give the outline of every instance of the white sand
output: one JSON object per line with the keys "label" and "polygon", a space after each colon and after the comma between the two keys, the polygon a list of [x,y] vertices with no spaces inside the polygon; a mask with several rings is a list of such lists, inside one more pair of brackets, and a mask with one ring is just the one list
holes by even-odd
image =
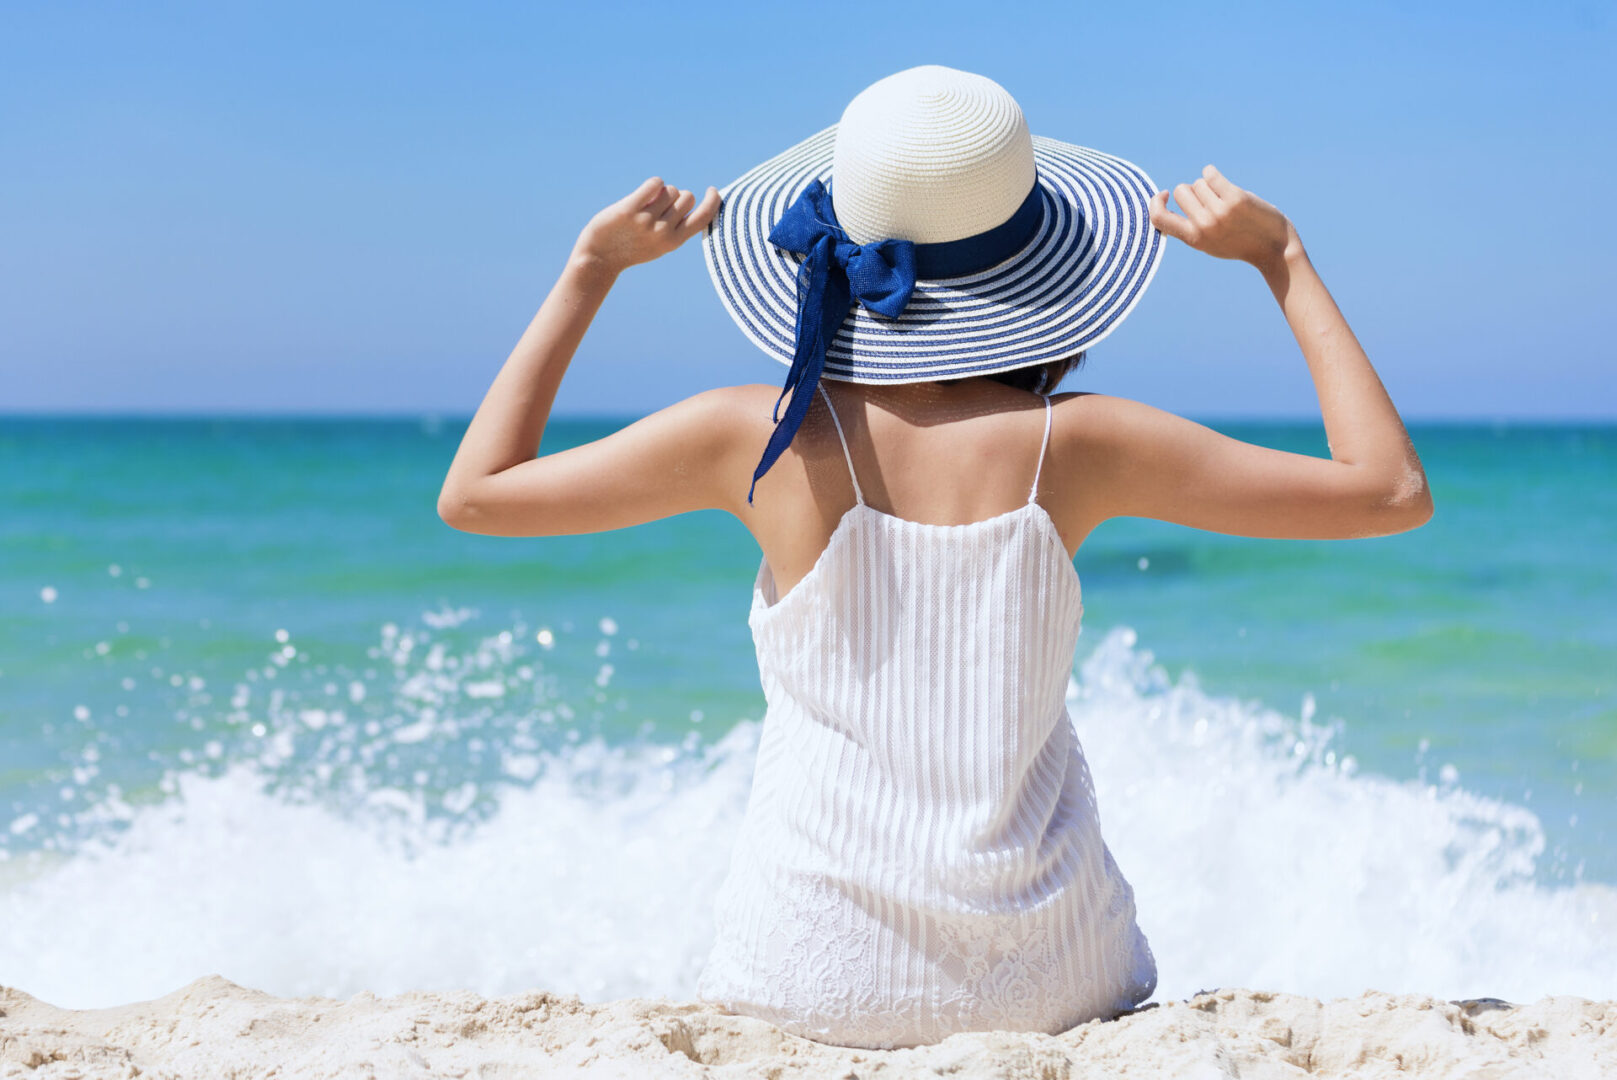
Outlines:
{"label": "white sand", "polygon": [[593,1005],[544,991],[487,1000],[471,992],[413,992],[383,999],[364,992],[349,998],[278,998],[211,975],[155,1000],[99,1010],[60,1009],[15,989],[0,987],[0,1077],[311,1077],[815,1077],[957,1078],[1270,1077],[1552,1077],[1563,1080],[1617,1076],[1617,1003],[1558,996],[1509,1008],[1376,992],[1327,1002],[1295,995],[1224,989],[1136,1011],[1115,1021],[1090,1023],[1056,1036],[1003,1033],[961,1033],[932,1046],[881,1052],[835,1048],[792,1036],[764,1022],[665,999],[629,999]]}

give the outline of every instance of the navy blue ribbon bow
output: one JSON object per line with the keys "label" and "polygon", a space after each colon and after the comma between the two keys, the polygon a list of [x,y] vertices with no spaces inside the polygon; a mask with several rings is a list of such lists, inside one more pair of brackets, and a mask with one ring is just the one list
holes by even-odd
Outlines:
{"label": "navy blue ribbon bow", "polygon": [[[830,194],[816,178],[787,209],[767,238],[778,247],[805,255],[797,276],[798,308],[794,356],[773,416],[777,424],[754,474],[747,501],[751,504],[756,484],[791,442],[801,424],[823,369],[827,349],[855,301],[876,313],[891,318],[900,314],[911,296],[916,278],[915,244],[908,240],[888,239],[863,245],[852,242],[836,221]],[[788,392],[793,395],[782,418],[780,404]]]}
{"label": "navy blue ribbon bow", "polygon": [[[756,484],[791,442],[801,424],[823,371],[827,349],[856,301],[878,315],[894,319],[904,310],[918,278],[942,279],[977,273],[1001,262],[1027,246],[1037,234],[1045,216],[1045,201],[1036,178],[1017,210],[1006,221],[982,233],[950,241],[923,244],[899,239],[886,239],[866,244],[853,243],[837,222],[829,191],[815,178],[788,208],[767,237],[776,247],[806,255],[797,274],[798,309],[793,360],[774,412],[776,426],[754,475],[747,502],[752,503]],[[793,395],[783,418],[780,414],[780,403],[789,391]]]}

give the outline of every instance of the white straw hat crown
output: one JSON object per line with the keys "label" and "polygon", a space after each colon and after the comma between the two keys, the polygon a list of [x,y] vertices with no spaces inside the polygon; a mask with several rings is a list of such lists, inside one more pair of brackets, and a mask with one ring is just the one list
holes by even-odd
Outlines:
{"label": "white straw hat crown", "polygon": [[1033,141],[1019,104],[999,84],[986,77],[937,65],[924,65],[893,74],[867,87],[848,104],[836,129],[830,189],[838,221],[851,240],[863,244],[891,237],[921,243],[943,243],[986,232],[1010,218],[1027,196],[1037,176]]}

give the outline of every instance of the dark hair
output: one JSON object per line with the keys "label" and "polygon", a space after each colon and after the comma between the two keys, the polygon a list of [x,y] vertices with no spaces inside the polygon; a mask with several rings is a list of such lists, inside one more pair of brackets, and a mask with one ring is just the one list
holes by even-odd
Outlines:
{"label": "dark hair", "polygon": [[1086,351],[1080,351],[1072,356],[991,374],[986,377],[1014,387],[1036,393],[1052,393],[1061,380],[1068,374],[1080,368],[1086,357]]}

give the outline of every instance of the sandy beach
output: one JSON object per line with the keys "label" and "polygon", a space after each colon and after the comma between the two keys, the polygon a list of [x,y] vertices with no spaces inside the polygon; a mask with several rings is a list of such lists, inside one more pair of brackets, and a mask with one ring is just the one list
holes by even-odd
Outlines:
{"label": "sandy beach", "polygon": [[930,1046],[886,1052],[837,1048],[796,1037],[762,1021],[661,998],[633,998],[595,1004],[545,991],[490,998],[470,992],[414,992],[393,996],[279,998],[214,975],[156,999],[107,1009],[63,1010],[15,988],[0,987],[0,1077],[40,1078],[283,1076],[309,1077],[826,1077],[1094,1078],[1127,1076],[1220,1077],[1547,1077],[1576,1080],[1617,1075],[1617,1002],[1558,995],[1515,1006],[1489,998],[1462,1002],[1376,992],[1331,1000],[1243,989],[1220,989],[1138,1010],[1113,1021],[1088,1023],[1056,1036],[1004,1032],[962,1033]]}

